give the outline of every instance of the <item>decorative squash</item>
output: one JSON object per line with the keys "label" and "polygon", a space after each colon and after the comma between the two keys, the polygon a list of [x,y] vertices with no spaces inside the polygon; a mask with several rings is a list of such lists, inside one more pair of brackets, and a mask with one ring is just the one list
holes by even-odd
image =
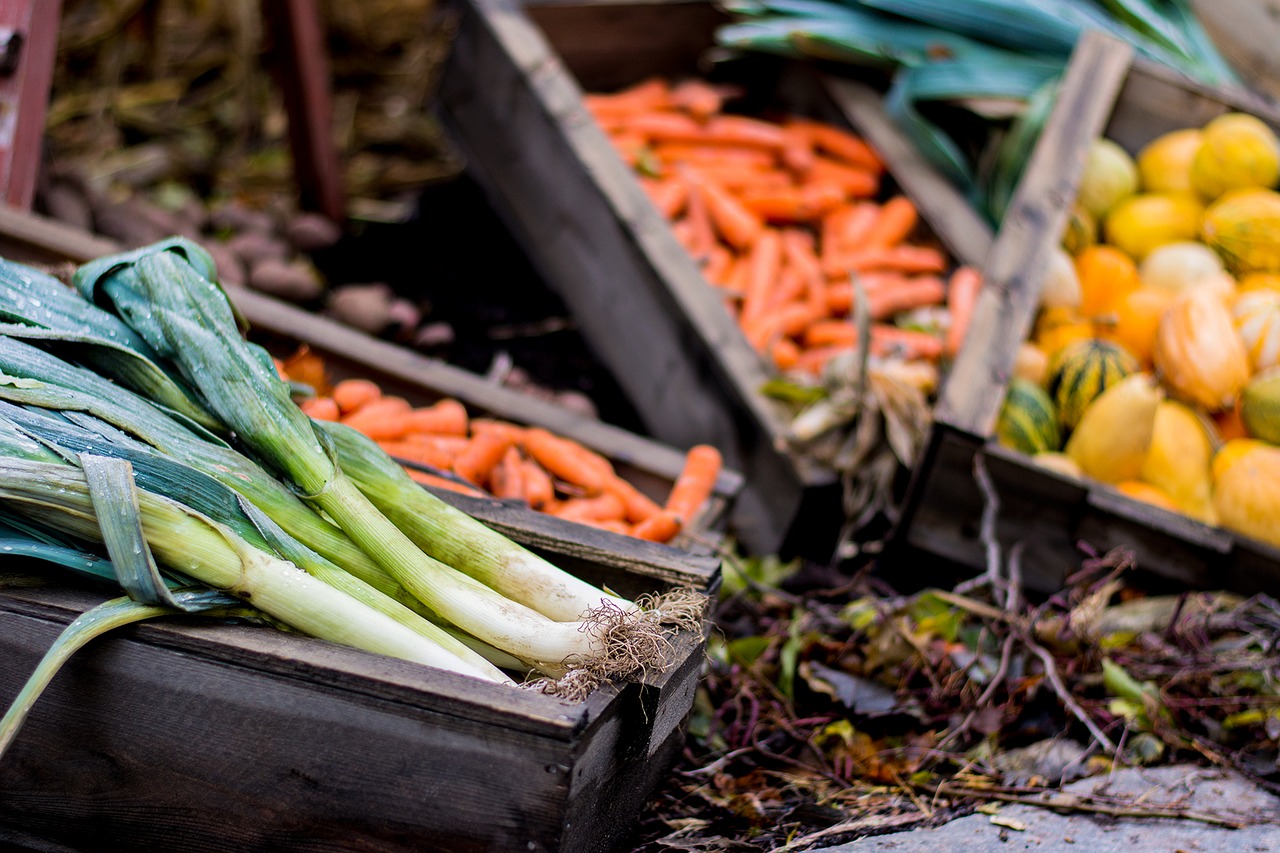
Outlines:
{"label": "decorative squash", "polygon": [[1083,319],[1070,309],[1064,308],[1047,308],[1040,311],[1036,321],[1032,341],[1050,358],[1061,349],[1069,344],[1094,337],[1095,329],[1092,323]]}
{"label": "decorative squash", "polygon": [[1157,408],[1164,395],[1153,375],[1143,372],[1129,375],[1105,390],[1088,406],[1064,448],[1066,454],[1076,461],[1087,476],[1109,483],[1138,479],[1153,437]]}
{"label": "decorative squash", "polygon": [[1142,286],[1130,292],[1120,299],[1114,310],[1113,321],[1105,330],[1104,337],[1119,343],[1135,357],[1142,366],[1151,366],[1157,328],[1164,313],[1178,297],[1170,291],[1156,287]]}
{"label": "decorative squash", "polygon": [[1280,364],[1280,291],[1261,289],[1240,294],[1231,308],[1234,325],[1245,345],[1253,371],[1260,371]]}
{"label": "decorative squash", "polygon": [[1280,192],[1260,190],[1240,190],[1224,195],[1206,209],[1201,223],[1200,234],[1202,240],[1218,252],[1230,272],[1239,277],[1254,272],[1280,272]]}
{"label": "decorative squash", "polygon": [[1256,448],[1267,447],[1268,443],[1253,438],[1241,438],[1228,441],[1215,453],[1212,462],[1211,473],[1215,485],[1226,470],[1232,466],[1242,457]]}
{"label": "decorative squash", "polygon": [[1203,205],[1197,197],[1189,193],[1141,193],[1124,198],[1109,212],[1102,225],[1103,236],[1107,242],[1139,261],[1155,248],[1168,243],[1192,240],[1196,238],[1204,211]]}
{"label": "decorative squash", "polygon": [[1250,379],[1241,394],[1237,409],[1242,423],[1248,436],[1275,444],[1280,444],[1280,368],[1273,368],[1257,375]]}
{"label": "decorative squash", "polygon": [[1139,184],[1139,175],[1136,163],[1126,150],[1113,141],[1105,138],[1095,138],[1086,154],[1084,167],[1077,193],[1077,204],[1097,220],[1102,219],[1118,203],[1136,192]]}
{"label": "decorative squash", "polygon": [[1212,119],[1202,128],[1201,143],[1192,160],[1190,178],[1193,189],[1209,201],[1229,191],[1255,187],[1268,188],[1274,186],[1280,176],[1280,142],[1271,128],[1257,117],[1243,113],[1228,113]]}
{"label": "decorative squash", "polygon": [[1218,472],[1214,482],[1213,499],[1219,522],[1224,527],[1275,546],[1280,545],[1280,448],[1260,442],[1256,442],[1235,451],[1221,466],[1215,465]]}
{"label": "decorative squash", "polygon": [[1214,520],[1211,493],[1211,463],[1214,452],[1211,436],[1199,414],[1183,403],[1166,399],[1159,403],[1150,447],[1140,471],[1141,480],[1160,489],[1178,509],[1192,517],[1210,523]]}
{"label": "decorative squash", "polygon": [[1177,300],[1163,315],[1157,331],[1153,362],[1174,394],[1212,412],[1230,408],[1250,376],[1248,353],[1232,322],[1231,313],[1221,300],[1208,291],[1197,288]]}
{"label": "decorative squash", "polygon": [[1225,271],[1222,260],[1212,248],[1198,241],[1183,241],[1163,245],[1155,249],[1145,257],[1139,267],[1139,275],[1143,285],[1167,290],[1176,295],[1196,286],[1213,286],[1225,296],[1234,293],[1235,283]]}
{"label": "decorative squash", "polygon": [[1065,453],[1049,451],[1036,454],[1030,460],[1037,466],[1074,479],[1083,479],[1085,475],[1077,462]]}
{"label": "decorative squash", "polygon": [[1141,186],[1146,192],[1192,192],[1190,172],[1193,160],[1202,143],[1202,131],[1198,128],[1186,128],[1165,133],[1150,142],[1139,151],[1136,159]]}
{"label": "decorative squash", "polygon": [[1116,247],[1098,243],[1084,250],[1075,257],[1075,266],[1081,294],[1077,311],[1082,318],[1091,319],[1109,313],[1123,296],[1141,284],[1137,265],[1131,256]]}
{"label": "decorative squash", "polygon": [[1121,493],[1134,499],[1174,512],[1179,512],[1180,508],[1177,502],[1161,488],[1139,480],[1127,480],[1115,484],[1114,488]]}
{"label": "decorative squash", "polygon": [[1097,241],[1097,221],[1078,203],[1073,206],[1060,242],[1061,248],[1069,254],[1073,256]]}
{"label": "decorative squash", "polygon": [[996,437],[1001,445],[1030,455],[1046,451],[1056,451],[1061,442],[1061,432],[1053,402],[1045,391],[1038,385],[1024,379],[1014,378],[1009,384],[996,425]]}
{"label": "decorative squash", "polygon": [[1059,420],[1064,428],[1069,430],[1075,427],[1089,404],[1108,388],[1138,369],[1139,365],[1132,355],[1115,342],[1099,338],[1090,338],[1066,345],[1051,357],[1046,376],[1046,391],[1057,407]]}
{"label": "decorative squash", "polygon": [[1065,250],[1052,246],[1045,277],[1040,289],[1040,306],[1046,308],[1064,308],[1074,310],[1079,309],[1082,301],[1082,291],[1078,275],[1072,258]]}
{"label": "decorative squash", "polygon": [[1013,368],[1013,376],[1024,379],[1042,386],[1047,372],[1048,356],[1043,349],[1031,342],[1023,342],[1019,347],[1016,353]]}

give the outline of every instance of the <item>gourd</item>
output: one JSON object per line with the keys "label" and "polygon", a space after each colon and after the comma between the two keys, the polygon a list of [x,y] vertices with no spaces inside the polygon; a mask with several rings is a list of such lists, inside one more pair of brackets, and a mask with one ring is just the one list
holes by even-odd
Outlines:
{"label": "gourd", "polygon": [[1280,448],[1260,442],[1255,442],[1239,449],[1226,464],[1219,466],[1213,489],[1213,502],[1220,524],[1224,527],[1275,546],[1280,546]]}
{"label": "gourd", "polygon": [[1257,372],[1280,364],[1280,291],[1261,289],[1242,293],[1235,301],[1231,310],[1234,325],[1246,348],[1252,370]]}
{"label": "gourd", "polygon": [[1157,410],[1164,393],[1151,373],[1141,372],[1129,375],[1105,390],[1088,406],[1064,448],[1066,454],[1076,461],[1087,476],[1111,484],[1138,479],[1153,437]]}
{"label": "gourd", "polygon": [[1164,314],[1158,326],[1153,356],[1155,366],[1175,395],[1213,412],[1225,410],[1231,406],[1250,376],[1249,360],[1245,345],[1233,325],[1231,313],[1223,301],[1208,291],[1195,289],[1177,300]]}
{"label": "gourd", "polygon": [[1099,338],[1089,338],[1068,344],[1051,356],[1046,375],[1046,390],[1056,406],[1060,423],[1069,430],[1075,427],[1089,404],[1110,386],[1138,370],[1138,363],[1130,353],[1117,343]]}
{"label": "gourd", "polygon": [[997,420],[996,431],[997,440],[1004,446],[1028,454],[1058,450],[1061,440],[1061,433],[1053,401],[1041,387],[1026,379],[1014,378],[1009,385]]}
{"label": "gourd", "polygon": [[1248,436],[1275,444],[1280,444],[1280,368],[1274,368],[1253,376],[1242,392],[1238,407],[1240,417]]}
{"label": "gourd", "polygon": [[1211,464],[1214,451],[1212,440],[1200,415],[1181,402],[1165,399],[1158,404],[1151,443],[1140,471],[1141,480],[1160,489],[1186,514],[1205,522],[1213,522]]}

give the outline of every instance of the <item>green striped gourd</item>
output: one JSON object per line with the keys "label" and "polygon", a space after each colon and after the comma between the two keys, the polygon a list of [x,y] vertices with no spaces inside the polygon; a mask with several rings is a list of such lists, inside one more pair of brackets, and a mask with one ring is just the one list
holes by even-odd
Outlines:
{"label": "green striped gourd", "polygon": [[1009,384],[996,426],[996,438],[1001,445],[1031,455],[1047,451],[1057,451],[1061,442],[1061,432],[1055,404],[1044,389],[1029,380],[1015,377]]}
{"label": "green striped gourd", "polygon": [[1140,368],[1136,360],[1122,345],[1100,338],[1089,338],[1066,345],[1053,355],[1047,370],[1045,384],[1048,395],[1055,403],[1060,424],[1066,430],[1074,429],[1089,404],[1108,388]]}

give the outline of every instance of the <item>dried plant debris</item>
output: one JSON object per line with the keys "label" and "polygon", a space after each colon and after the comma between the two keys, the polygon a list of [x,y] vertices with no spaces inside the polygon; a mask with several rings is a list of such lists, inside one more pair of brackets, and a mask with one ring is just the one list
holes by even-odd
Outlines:
{"label": "dried plant debris", "polygon": [[1059,785],[1116,767],[1194,761],[1233,769],[1272,791],[1280,791],[1280,601],[1205,591],[1162,596],[1143,591],[1127,552],[1093,553],[1082,545],[1081,564],[1060,594],[1033,601],[1007,570],[975,578],[958,587],[897,594],[866,565],[853,575],[807,564],[730,559],[717,624],[683,759],[650,808],[636,840],[636,850],[803,850],[944,821],[988,802],[1032,802],[1064,811],[1188,819],[1233,826],[1230,820],[1121,800],[1104,802],[1063,795]]}

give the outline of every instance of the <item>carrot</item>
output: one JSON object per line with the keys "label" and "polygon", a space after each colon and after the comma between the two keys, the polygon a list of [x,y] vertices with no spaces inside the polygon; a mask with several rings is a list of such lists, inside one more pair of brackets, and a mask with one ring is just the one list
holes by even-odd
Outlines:
{"label": "carrot", "polygon": [[661,506],[655,501],[640,491],[630,482],[620,477],[615,477],[605,484],[605,492],[614,494],[623,503],[623,516],[629,523],[638,523],[647,519],[661,511]]}
{"label": "carrot", "polygon": [[331,396],[337,404],[340,411],[344,415],[355,411],[364,405],[378,399],[382,396],[381,388],[371,380],[360,378],[340,380],[334,387]]}
{"label": "carrot", "polygon": [[705,130],[702,141],[708,144],[723,145],[754,146],[779,151],[786,147],[788,140],[787,134],[781,126],[761,120],[737,115],[722,114],[710,118],[705,124]]}
{"label": "carrot", "polygon": [[817,149],[846,164],[868,170],[879,175],[884,169],[882,161],[871,146],[855,135],[832,125],[806,119],[793,119],[788,122],[788,126],[808,135]]}
{"label": "carrot", "polygon": [[589,519],[581,519],[576,522],[582,524],[611,532],[631,536],[632,525],[621,519],[605,519],[601,520]]}
{"label": "carrot", "polygon": [[793,369],[798,363],[801,351],[799,346],[789,338],[779,338],[771,344],[770,354],[776,367],[780,370],[785,371]]}
{"label": "carrot", "polygon": [[524,459],[522,483],[524,490],[524,498],[534,510],[541,510],[549,506],[555,501],[554,487],[550,477],[544,468],[533,459]]}
{"label": "carrot", "polygon": [[795,229],[790,229],[783,233],[783,254],[788,266],[795,271],[803,286],[804,298],[816,316],[828,313],[826,290],[826,284],[819,259],[816,253],[812,236],[807,232]]}
{"label": "carrot", "polygon": [[949,279],[947,301],[950,317],[950,322],[944,344],[944,351],[947,356],[953,358],[957,355],[971,324],[972,316],[982,284],[982,277],[980,271],[968,266],[961,266],[956,269]]}
{"label": "carrot", "polygon": [[677,516],[685,524],[691,522],[711,496],[723,463],[722,455],[714,446],[702,444],[693,446],[686,453],[684,465],[668,495],[663,508]]}
{"label": "carrot", "polygon": [[767,190],[756,189],[742,192],[740,199],[743,206],[766,221],[784,224],[808,223],[818,219],[840,206],[845,200],[845,192],[838,186],[831,183],[814,182],[806,184]]}
{"label": "carrot", "polygon": [[482,432],[472,438],[466,449],[462,451],[454,461],[453,469],[456,474],[466,480],[477,485],[483,484],[511,445],[508,438],[496,432]]}
{"label": "carrot", "polygon": [[371,439],[393,439],[403,437],[409,430],[409,424],[406,416],[412,411],[412,407],[404,398],[393,396],[384,396],[363,405],[340,419],[342,423],[361,432]]}
{"label": "carrot", "polygon": [[469,415],[462,403],[452,398],[445,398],[429,406],[416,408],[405,415],[409,432],[426,433],[440,435],[454,435],[465,436],[468,432]]}
{"label": "carrot", "polygon": [[839,233],[833,235],[834,239],[823,244],[822,251],[824,258],[840,251],[851,251],[863,247],[881,215],[881,205],[871,201],[853,203],[850,215]]}
{"label": "carrot", "polygon": [[644,540],[662,543],[668,542],[676,536],[682,528],[682,523],[680,517],[672,512],[664,510],[650,518],[635,525],[630,532],[632,536]]}
{"label": "carrot", "polygon": [[402,440],[384,440],[376,442],[389,455],[398,459],[416,463],[447,471],[451,469],[456,455],[438,446]]}
{"label": "carrot", "polygon": [[782,258],[780,233],[776,229],[765,227],[750,251],[744,295],[741,321],[744,326],[754,323],[762,317],[768,302],[768,297],[780,269]]}
{"label": "carrot", "polygon": [[526,432],[526,428],[507,421],[489,418],[476,418],[471,421],[471,432],[473,436],[485,432],[496,432],[504,436],[515,446],[522,448]]}
{"label": "carrot", "polygon": [[732,194],[738,194],[748,192],[764,192],[787,188],[793,186],[793,180],[787,172],[779,169],[764,169],[727,165],[699,164],[693,167],[701,177],[714,183],[722,189]]}
{"label": "carrot", "polygon": [[916,226],[918,219],[918,213],[914,203],[904,196],[895,196],[880,206],[879,215],[859,245],[867,247],[892,246],[904,240]]}
{"label": "carrot", "polygon": [[765,312],[772,313],[804,296],[806,289],[806,284],[799,271],[787,264],[784,256],[780,264],[780,269],[775,282],[766,299]]}
{"label": "carrot", "polygon": [[340,416],[340,409],[332,397],[322,397],[318,396],[305,399],[299,403],[299,408],[310,417],[316,420],[329,421],[337,421]]}
{"label": "carrot", "polygon": [[[552,475],[570,484],[580,487],[590,494],[600,494],[612,473],[609,463],[576,442],[557,436],[542,428],[530,428],[526,433],[525,448],[529,455]],[[597,459],[603,462],[603,467],[598,463]]]}
{"label": "carrot", "polygon": [[499,499],[525,499],[524,477],[524,460],[516,446],[509,445],[496,466],[491,470],[489,480],[490,492]]}
{"label": "carrot", "polygon": [[598,117],[602,115],[613,116],[625,116],[639,111],[656,110],[671,104],[670,87],[665,80],[658,78],[648,78],[630,87],[613,94],[587,94],[583,100],[588,110]]}
{"label": "carrot", "polygon": [[465,436],[449,435],[437,435],[425,433],[409,433],[397,440],[402,443],[426,449],[430,452],[447,455],[451,459],[457,457],[469,446],[471,439]]}
{"label": "carrot", "polygon": [[717,241],[704,191],[698,186],[686,181],[687,197],[684,221],[687,225],[687,237],[683,242],[689,253],[697,260],[707,258]]}
{"label": "carrot", "polygon": [[679,82],[670,90],[670,101],[671,105],[699,119],[707,119],[719,112],[722,108],[725,95],[724,91],[703,81],[691,78]]}
{"label": "carrot", "polygon": [[688,196],[688,186],[684,181],[668,178],[662,179],[643,179],[641,183],[653,204],[664,217],[669,220],[674,219],[682,213]]}
{"label": "carrot", "polygon": [[649,111],[631,115],[626,119],[625,127],[628,133],[639,135],[655,144],[662,142],[702,143],[707,135],[701,123],[689,116],[679,113],[667,111]]}
{"label": "carrot", "polygon": [[864,168],[850,166],[822,156],[816,156],[805,177],[807,180],[828,182],[837,185],[849,196],[863,198],[872,198],[879,190],[880,180],[878,174]]}
{"label": "carrot", "polygon": [[755,147],[739,147],[723,145],[716,146],[687,143],[661,143],[654,146],[653,152],[661,161],[669,163],[685,163],[702,167],[728,167],[766,170],[776,168],[777,158],[770,151]]}
{"label": "carrot", "polygon": [[807,302],[797,301],[785,305],[771,312],[761,321],[750,328],[744,327],[744,333],[755,350],[760,351],[771,350],[775,340],[782,336],[790,336],[801,333],[818,319],[813,309]]}
{"label": "carrot", "polygon": [[[895,351],[911,358],[937,358],[941,353],[941,342],[937,336],[926,332],[905,329],[881,323],[871,325],[871,351],[878,355],[886,355]],[[805,331],[804,340],[808,351],[801,355],[800,366],[808,362],[809,352],[821,352],[825,350],[849,350],[857,344],[857,328],[848,321],[824,320],[813,324]]]}
{"label": "carrot", "polygon": [[888,247],[869,247],[835,255],[824,259],[823,270],[829,277],[842,277],[852,271],[862,272],[876,270],[891,271],[910,274],[941,273],[947,268],[947,259],[943,253],[931,247],[906,244],[901,244]]}
{"label": "carrot", "polygon": [[483,494],[482,490],[456,481],[452,479],[435,475],[422,471],[410,468],[405,471],[412,479],[420,484],[433,488],[448,490],[470,495]]}
{"label": "carrot", "polygon": [[729,272],[734,260],[733,253],[721,244],[717,243],[711,248],[702,264],[702,275],[713,284],[718,284],[722,282]]}
{"label": "carrot", "polygon": [[555,508],[554,514],[566,520],[587,521],[622,520],[625,510],[623,502],[616,494],[607,491],[594,496],[569,499]]}
{"label": "carrot", "polygon": [[804,178],[810,176],[817,159],[811,139],[807,134],[788,128],[784,128],[786,141],[779,154],[779,158],[788,171],[798,178]]}
{"label": "carrot", "polygon": [[946,286],[942,279],[931,276],[921,276],[909,279],[897,287],[883,289],[868,295],[869,314],[873,320],[882,320],[904,311],[943,303],[946,297]]}
{"label": "carrot", "polygon": [[705,200],[708,213],[715,230],[728,245],[741,251],[752,245],[765,228],[761,219],[742,205],[737,199],[715,183],[690,170],[686,174]]}

